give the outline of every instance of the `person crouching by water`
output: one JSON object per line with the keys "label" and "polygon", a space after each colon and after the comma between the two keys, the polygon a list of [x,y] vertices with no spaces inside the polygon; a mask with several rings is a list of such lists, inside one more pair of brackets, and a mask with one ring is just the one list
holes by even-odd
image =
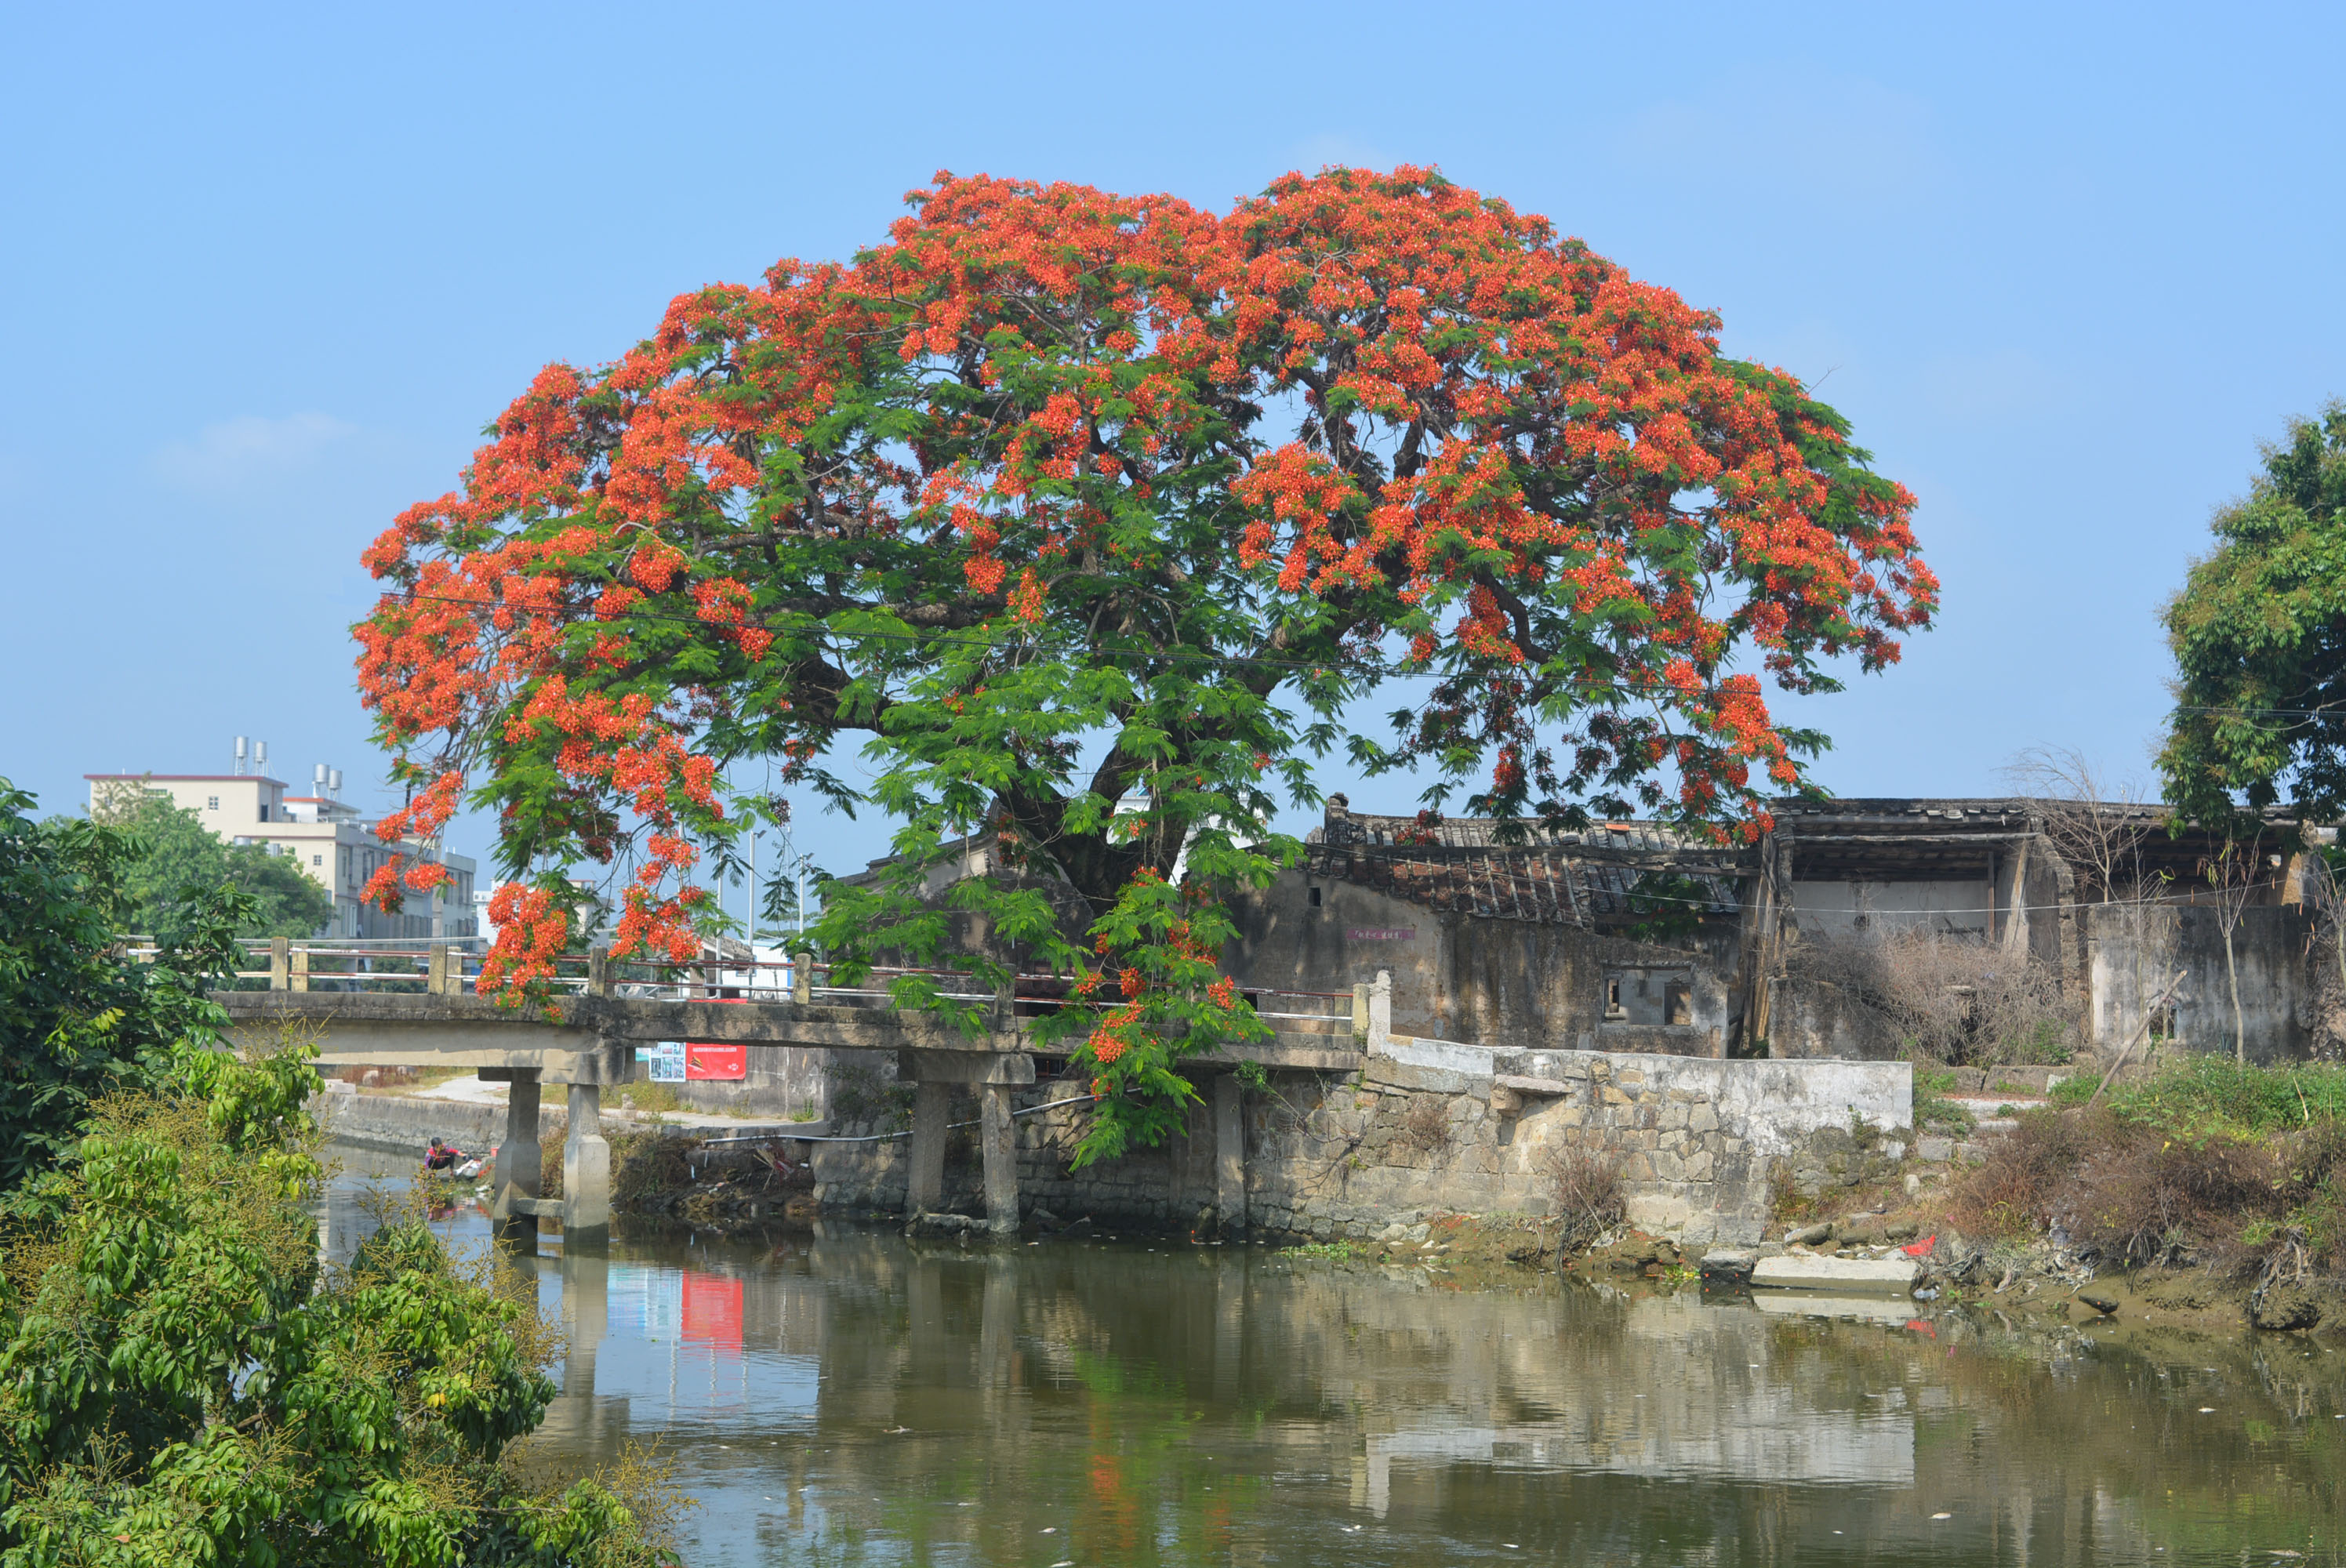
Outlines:
{"label": "person crouching by water", "polygon": [[460,1151],[434,1136],[425,1153],[424,1165],[427,1171],[440,1171],[453,1168],[462,1157]]}

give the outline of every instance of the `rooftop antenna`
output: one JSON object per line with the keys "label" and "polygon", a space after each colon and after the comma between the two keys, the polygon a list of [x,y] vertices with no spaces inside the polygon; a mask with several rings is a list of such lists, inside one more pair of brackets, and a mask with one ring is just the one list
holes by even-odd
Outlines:
{"label": "rooftop antenna", "polygon": [[234,769],[235,776],[244,776],[248,747],[248,738],[240,735],[235,738],[234,746],[235,765]]}

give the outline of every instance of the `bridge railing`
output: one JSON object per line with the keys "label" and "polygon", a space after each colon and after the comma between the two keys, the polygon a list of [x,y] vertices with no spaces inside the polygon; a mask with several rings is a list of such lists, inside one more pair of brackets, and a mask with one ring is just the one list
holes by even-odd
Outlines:
{"label": "bridge railing", "polygon": [[[880,1007],[896,1005],[890,980],[919,975],[963,984],[938,993],[956,1002],[994,1002],[995,993],[965,989],[971,978],[958,970],[916,966],[873,966],[854,985],[831,983],[832,966],[805,953],[778,960],[709,954],[685,961],[613,959],[606,948],[559,955],[552,985],[559,992],[648,999],[740,1002],[795,1000]],[[390,939],[276,937],[241,940],[247,964],[233,972],[239,983],[263,982],[270,991],[460,995],[475,993],[487,943],[481,938]],[[1308,1031],[1366,1028],[1363,989],[1343,993],[1249,987],[1241,993],[1261,1016]],[[1009,1000],[1017,1013],[1027,1016],[1070,1007],[1107,1009],[1121,1000],[1074,998],[1068,975],[1022,972],[1012,980]],[[123,937],[121,951],[131,958],[152,958],[158,952],[152,938],[136,935]]]}

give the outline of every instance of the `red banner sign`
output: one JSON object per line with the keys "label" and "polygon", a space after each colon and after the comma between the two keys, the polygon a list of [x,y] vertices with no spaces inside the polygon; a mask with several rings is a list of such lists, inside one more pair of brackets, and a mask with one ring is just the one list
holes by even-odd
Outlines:
{"label": "red banner sign", "polygon": [[685,1078],[697,1081],[716,1080],[738,1081],[746,1078],[746,1049],[745,1045],[687,1043]]}

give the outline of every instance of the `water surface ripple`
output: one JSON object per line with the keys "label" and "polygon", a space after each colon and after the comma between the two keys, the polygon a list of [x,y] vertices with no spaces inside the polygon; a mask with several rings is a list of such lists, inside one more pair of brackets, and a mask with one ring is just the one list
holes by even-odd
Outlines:
{"label": "water surface ripple", "polygon": [[[1131,1239],[990,1248],[912,1244],[886,1230],[827,1227],[824,1235],[754,1243],[667,1235],[621,1237],[604,1257],[564,1257],[554,1244],[526,1261],[571,1344],[540,1451],[591,1464],[657,1438],[701,1506],[688,1517],[688,1561],[697,1565],[1413,1564],[1493,1562],[1641,1564],[2341,1563],[2346,1357],[2293,1337],[2213,1340],[2031,1329],[1992,1314],[1911,1318],[1909,1305],[1718,1301],[1532,1279],[1514,1290],[1457,1290],[1439,1274],[1293,1259],[1269,1249]],[[329,1247],[345,1255],[362,1229],[363,1158],[328,1195]],[[445,1222],[460,1245],[486,1245],[484,1218],[468,1207]]]}

